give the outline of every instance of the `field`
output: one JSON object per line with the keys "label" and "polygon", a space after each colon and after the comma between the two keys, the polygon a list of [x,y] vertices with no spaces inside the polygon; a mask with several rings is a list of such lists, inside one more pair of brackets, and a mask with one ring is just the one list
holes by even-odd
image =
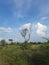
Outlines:
{"label": "field", "polygon": [[41,44],[37,43],[33,44],[34,43],[20,43],[22,44],[18,43],[16,44],[11,44],[3,46],[0,45],[0,65],[49,65],[49,43],[39,43]]}

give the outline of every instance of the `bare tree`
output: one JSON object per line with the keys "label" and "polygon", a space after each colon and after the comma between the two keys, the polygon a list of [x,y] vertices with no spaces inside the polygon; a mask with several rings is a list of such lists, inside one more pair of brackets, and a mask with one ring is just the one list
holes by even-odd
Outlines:
{"label": "bare tree", "polygon": [[20,32],[26,43],[27,39],[26,41],[26,35],[28,31],[27,29],[22,29],[21,32]]}
{"label": "bare tree", "polygon": [[[22,36],[23,37],[25,42],[28,42],[30,40],[31,32],[32,32],[32,26],[30,25],[29,28],[26,27],[26,28],[22,28],[20,32]],[[28,36],[27,35],[28,35]],[[26,36],[27,36],[27,37]]]}

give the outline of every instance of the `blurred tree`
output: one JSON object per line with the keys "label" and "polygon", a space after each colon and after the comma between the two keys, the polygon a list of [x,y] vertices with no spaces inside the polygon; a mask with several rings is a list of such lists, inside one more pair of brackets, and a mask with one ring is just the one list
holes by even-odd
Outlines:
{"label": "blurred tree", "polygon": [[49,39],[45,37],[42,38],[45,39],[46,39],[49,44]]}
{"label": "blurred tree", "polygon": [[4,39],[0,41],[1,45],[5,46],[7,44],[5,40]]}
{"label": "blurred tree", "polygon": [[10,43],[13,44],[13,39],[9,39]]}
{"label": "blurred tree", "polygon": [[[27,43],[30,39],[30,38],[32,31],[32,26],[30,24],[29,28],[25,27],[26,28],[22,28],[20,32],[22,36],[24,39],[25,43]],[[27,37],[27,35],[28,35],[28,36]]]}

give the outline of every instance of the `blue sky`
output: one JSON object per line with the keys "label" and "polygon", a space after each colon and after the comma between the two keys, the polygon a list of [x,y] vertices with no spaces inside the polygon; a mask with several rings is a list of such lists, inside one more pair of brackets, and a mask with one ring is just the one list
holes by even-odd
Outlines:
{"label": "blue sky", "polygon": [[[0,0],[0,39],[3,38],[3,39],[6,38],[4,39],[10,38],[14,38],[15,40],[15,38],[21,41],[22,40],[23,40],[20,33],[19,28],[23,25],[29,23],[34,24],[34,26],[38,24],[38,23],[43,25],[47,26],[48,30],[47,28],[46,34],[48,32],[49,33],[49,0]],[[37,34],[36,33],[35,29],[34,31],[33,29],[32,38],[31,36],[31,41],[43,41],[43,39],[41,39],[41,37]],[[48,35],[45,36],[48,36],[49,35],[48,33]]]}

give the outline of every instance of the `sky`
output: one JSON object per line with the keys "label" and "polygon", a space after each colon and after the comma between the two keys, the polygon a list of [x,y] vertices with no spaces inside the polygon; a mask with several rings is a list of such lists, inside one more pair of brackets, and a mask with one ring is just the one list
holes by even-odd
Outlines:
{"label": "sky", "polygon": [[0,39],[6,39],[10,38],[14,39],[18,41],[23,41],[24,40],[20,33],[20,30],[19,30],[24,24],[24,28],[26,25],[29,26],[28,24],[32,24],[32,32],[30,41],[46,41],[42,39],[43,35],[45,37],[49,37],[49,0],[0,0]]}

